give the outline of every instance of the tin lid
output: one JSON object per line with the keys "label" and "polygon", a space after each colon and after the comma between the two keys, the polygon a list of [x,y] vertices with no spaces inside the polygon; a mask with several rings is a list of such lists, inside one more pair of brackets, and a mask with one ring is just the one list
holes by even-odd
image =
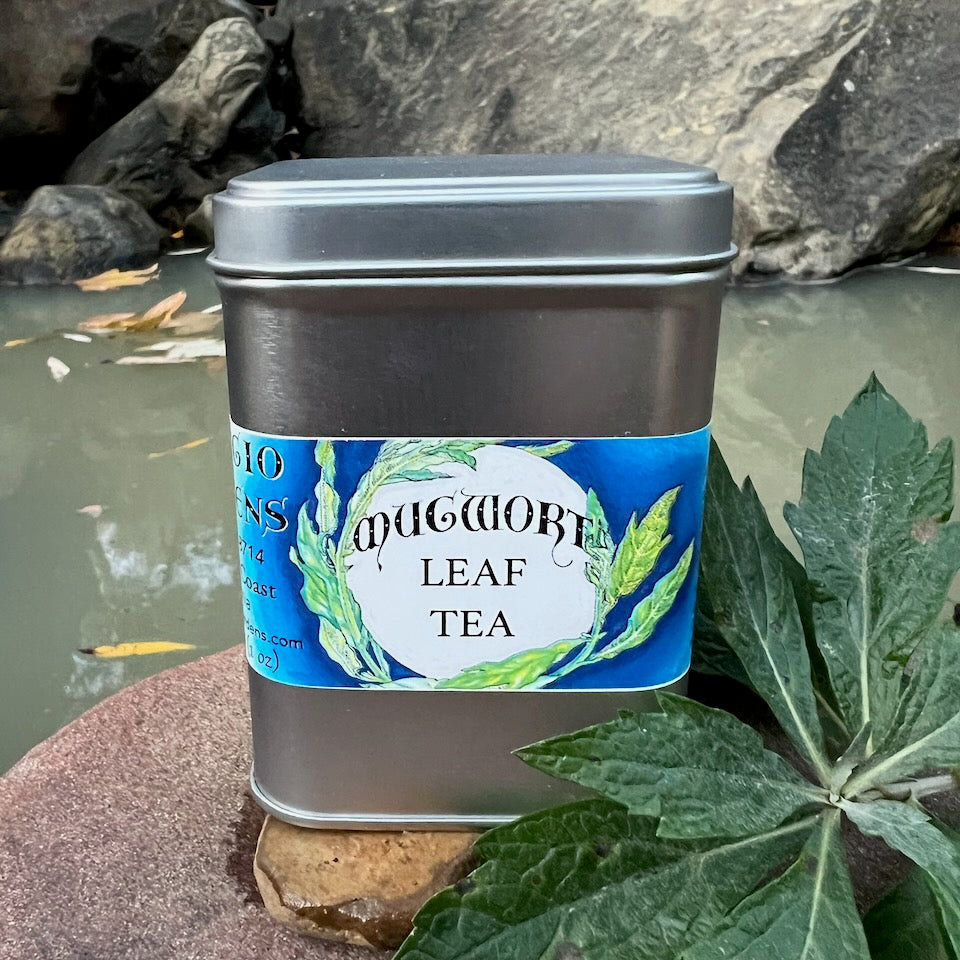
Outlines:
{"label": "tin lid", "polygon": [[737,250],[731,245],[732,189],[707,168],[643,156],[619,155],[462,155],[458,156],[314,159],[279,162],[234,178],[214,200],[215,249],[209,260],[216,272],[245,276],[287,278],[389,276],[447,274],[627,272],[680,272],[709,269],[731,261]]}

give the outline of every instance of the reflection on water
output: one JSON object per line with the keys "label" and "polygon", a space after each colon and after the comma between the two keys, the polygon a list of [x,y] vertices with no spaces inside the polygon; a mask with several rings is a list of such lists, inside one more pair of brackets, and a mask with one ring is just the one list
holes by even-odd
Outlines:
{"label": "reflection on water", "polygon": [[[0,658],[0,771],[44,736],[110,693],[154,671],[230,646],[241,639],[224,373],[200,364],[153,367],[119,366],[108,362],[160,337],[128,334],[81,344],[58,335],[93,314],[142,310],[180,288],[188,289],[187,309],[204,309],[218,299],[201,257],[185,257],[165,262],[160,281],[109,293],[86,295],[76,290],[0,290],[0,341],[38,335],[38,341],[0,352]],[[804,447],[818,444],[829,417],[843,407],[873,369],[914,414],[926,419],[932,438],[960,433],[960,277],[895,271],[862,274],[831,286],[775,287],[731,292],[726,303],[717,379],[714,428],[736,475],[749,471],[782,532],[781,504],[797,495]],[[103,660],[77,652],[81,649],[133,640],[175,640],[196,645],[187,653]],[[61,383],[55,383],[46,364],[52,355],[71,368]],[[211,441],[190,449],[175,449],[206,436]]]}

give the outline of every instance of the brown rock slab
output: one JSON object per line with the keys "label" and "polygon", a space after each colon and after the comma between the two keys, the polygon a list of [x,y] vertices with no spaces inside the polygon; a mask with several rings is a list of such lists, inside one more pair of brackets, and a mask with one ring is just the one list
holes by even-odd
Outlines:
{"label": "brown rock slab", "polygon": [[243,655],[239,647],[157,675],[106,700],[30,752],[0,782],[0,959],[48,960],[369,960],[372,951],[354,946],[310,940],[278,924],[263,907],[253,877],[253,856],[263,816],[246,792],[249,769],[249,718]]}
{"label": "brown rock slab", "polygon": [[475,862],[472,847],[479,834],[472,832],[401,832],[313,830],[291,825],[267,816],[256,851],[255,874],[264,903],[275,918],[301,932],[318,937],[386,949],[396,949],[411,930],[414,915],[431,896],[465,876]]}

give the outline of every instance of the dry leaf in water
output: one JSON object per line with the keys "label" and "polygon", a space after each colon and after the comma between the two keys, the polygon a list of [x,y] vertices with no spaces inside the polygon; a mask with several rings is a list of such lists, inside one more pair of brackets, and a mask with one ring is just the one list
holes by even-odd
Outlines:
{"label": "dry leaf in water", "polygon": [[65,377],[70,373],[70,367],[62,361],[56,357],[52,356],[47,358],[47,366],[53,379],[58,383],[62,382]]}
{"label": "dry leaf in water", "polygon": [[103,645],[92,648],[81,649],[80,652],[102,658],[113,658],[157,654],[195,649],[195,645],[177,642],[159,641],[133,641],[111,645]]}
{"label": "dry leaf in water", "polygon": [[188,442],[173,448],[162,451],[148,453],[148,459],[153,460],[158,459],[173,454],[194,449],[209,442],[210,437],[203,437]]}
{"label": "dry leaf in water", "polygon": [[122,271],[116,268],[104,272],[91,278],[75,281],[75,285],[85,292],[101,292],[128,286],[140,285],[157,278],[160,264],[156,263],[148,267],[138,270]]}
{"label": "dry leaf in water", "polygon": [[95,518],[99,518],[102,514],[104,509],[102,505],[98,504],[90,504],[76,510],[77,513],[89,516]]}
{"label": "dry leaf in water", "polygon": [[115,363],[123,365],[168,364],[190,362],[200,359],[225,356],[225,345],[223,339],[213,338],[195,338],[176,341],[165,341],[139,348],[134,354],[119,358]]}
{"label": "dry leaf in water", "polygon": [[61,336],[65,339],[76,342],[87,343],[92,343],[92,338],[84,334],[69,332],[62,332]]}
{"label": "dry leaf in water", "polygon": [[24,338],[19,338],[8,340],[4,343],[4,348],[12,348],[24,345],[33,342],[38,338],[35,337],[28,337]]}
{"label": "dry leaf in water", "polygon": [[169,316],[159,323],[159,329],[169,330],[177,335],[185,336],[197,334],[209,333],[218,327],[222,319],[219,312],[201,312],[191,311],[185,313]]}

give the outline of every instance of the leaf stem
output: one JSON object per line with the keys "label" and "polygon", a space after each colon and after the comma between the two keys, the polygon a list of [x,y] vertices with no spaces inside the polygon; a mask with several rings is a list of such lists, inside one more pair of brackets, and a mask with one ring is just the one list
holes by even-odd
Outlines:
{"label": "leaf stem", "polygon": [[848,798],[866,802],[883,799],[903,801],[914,800],[960,788],[957,773],[949,773],[876,786],[859,793],[849,793],[845,790],[843,795]]}

